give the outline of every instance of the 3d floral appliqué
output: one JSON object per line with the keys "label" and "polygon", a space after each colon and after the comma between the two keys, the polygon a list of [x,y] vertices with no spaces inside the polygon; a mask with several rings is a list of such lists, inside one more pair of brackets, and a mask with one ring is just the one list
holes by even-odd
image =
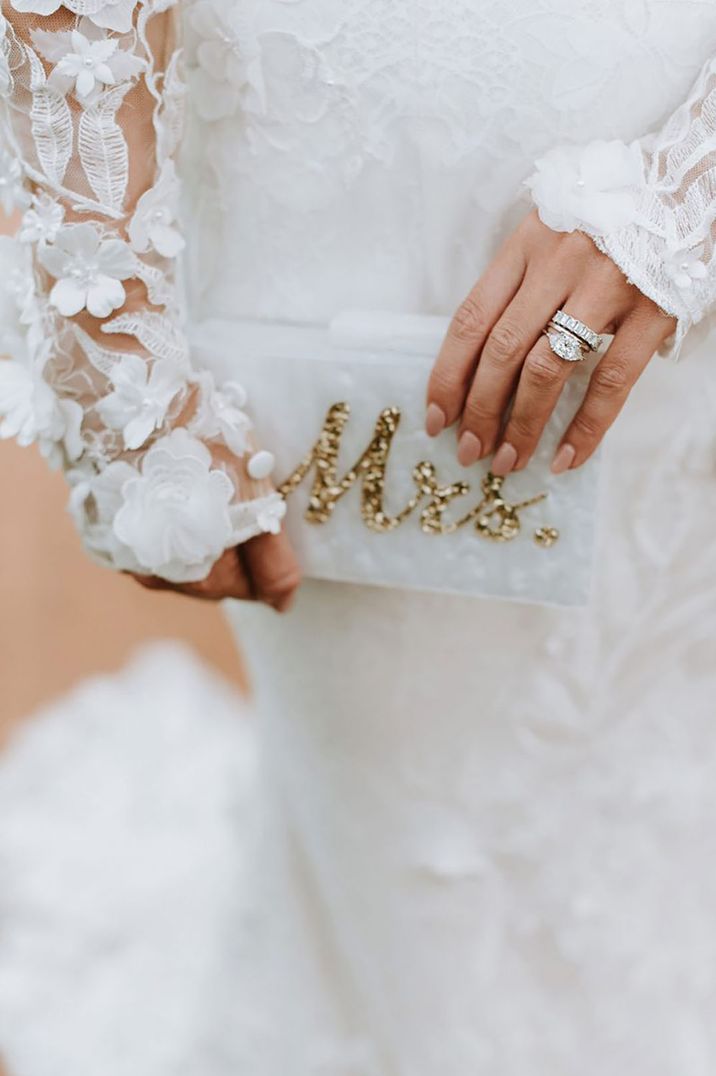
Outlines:
{"label": "3d floral appliqu\u00e9", "polygon": [[553,149],[536,162],[536,170],[526,182],[543,223],[554,230],[567,232],[585,228],[598,234],[613,231],[632,223],[636,212],[638,194],[644,182],[644,169],[640,147],[616,141],[607,142],[600,141],[584,146],[563,146]]}
{"label": "3d floral appliqu\u00e9", "polygon": [[55,241],[63,224],[65,215],[64,208],[57,202],[46,194],[34,196],[32,204],[23,216],[18,236],[21,242],[36,243],[44,245]]}
{"label": "3d floral appliqu\u00e9", "polygon": [[131,451],[140,448],[164,422],[170,405],[186,384],[181,371],[170,359],[157,359],[151,365],[138,356],[125,355],[112,372],[111,377],[114,391],[97,404],[99,412],[108,427],[122,431],[125,447]]}
{"label": "3d floral appliqu\u00e9", "polygon": [[234,495],[234,486],[226,474],[212,467],[212,458],[208,449],[181,427],[159,441],[146,453],[140,472],[123,486],[123,503],[115,518],[114,531],[118,539],[128,547],[146,569],[174,582],[183,582],[204,578],[214,562],[231,543],[233,530],[229,508]]}
{"label": "3d floral appliqu\u00e9", "polygon": [[[144,0],[106,0],[106,2],[94,4],[95,11],[86,15],[98,26],[121,33],[128,33],[132,28],[133,15],[137,7]],[[46,16],[54,14],[63,6],[77,15],[85,15],[86,0],[11,0],[12,8],[21,13],[32,13]]]}
{"label": "3d floral appliqu\u00e9", "polygon": [[31,35],[33,43],[39,54],[54,65],[47,84],[64,94],[74,92],[80,102],[86,107],[96,102],[101,92],[108,87],[134,79],[146,66],[145,60],[120,47],[118,38],[109,36],[86,16],[80,20],[78,29],[52,32],[36,28]]}
{"label": "3d floral appliqu\u00e9", "polygon": [[50,294],[50,301],[64,317],[73,317],[85,309],[96,318],[105,318],[125,303],[126,293],[122,282],[133,276],[135,271],[135,257],[126,243],[116,238],[105,238],[92,223],[64,225],[58,233],[54,243],[43,248],[39,255],[41,263],[57,281]]}
{"label": "3d floral appliqu\u00e9", "polygon": [[142,254],[152,249],[162,256],[168,258],[176,257],[184,248],[185,242],[177,226],[177,218],[179,209],[180,189],[173,161],[169,160],[163,166],[156,184],[140,198],[128,228],[128,236],[133,249]]}

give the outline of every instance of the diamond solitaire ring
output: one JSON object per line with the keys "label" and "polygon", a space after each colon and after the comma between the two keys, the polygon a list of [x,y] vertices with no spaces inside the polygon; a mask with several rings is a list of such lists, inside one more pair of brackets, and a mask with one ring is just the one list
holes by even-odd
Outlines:
{"label": "diamond solitaire ring", "polygon": [[552,351],[560,358],[569,362],[579,362],[584,360],[588,349],[578,338],[567,331],[551,325],[543,331],[547,337]]}
{"label": "diamond solitaire ring", "polygon": [[590,350],[594,352],[598,351],[602,343],[602,336],[591,329],[585,324],[579,320],[567,314],[562,310],[558,310],[552,319],[552,324],[561,329],[566,330],[587,346]]}

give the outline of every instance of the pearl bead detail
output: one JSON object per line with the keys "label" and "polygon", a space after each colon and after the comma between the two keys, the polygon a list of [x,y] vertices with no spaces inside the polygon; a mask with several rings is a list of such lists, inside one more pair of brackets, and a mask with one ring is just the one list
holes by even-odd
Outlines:
{"label": "pearl bead detail", "polygon": [[273,454],[265,450],[260,451],[253,455],[248,464],[247,469],[249,476],[255,480],[261,480],[269,478],[273,471],[275,466],[275,458]]}

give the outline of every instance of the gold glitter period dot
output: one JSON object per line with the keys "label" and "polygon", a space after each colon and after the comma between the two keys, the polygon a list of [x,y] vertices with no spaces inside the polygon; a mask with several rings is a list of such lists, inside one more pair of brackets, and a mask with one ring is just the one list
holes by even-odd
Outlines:
{"label": "gold glitter period dot", "polygon": [[535,543],[543,548],[550,548],[560,539],[560,533],[555,527],[540,527],[535,532],[534,537]]}

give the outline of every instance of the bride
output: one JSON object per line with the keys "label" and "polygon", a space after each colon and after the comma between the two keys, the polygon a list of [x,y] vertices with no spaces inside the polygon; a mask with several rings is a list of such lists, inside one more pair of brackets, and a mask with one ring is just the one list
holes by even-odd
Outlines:
{"label": "bride", "polygon": [[[711,1073],[716,1054],[712,826],[716,779],[714,638],[716,599],[710,537],[716,504],[716,379],[707,317],[716,299],[716,9],[710,0],[202,0],[180,7],[172,0],[4,0],[0,84],[4,100],[3,201],[23,211],[4,319],[0,433],[39,446],[68,473],[71,509],[91,555],[151,586],[211,599],[255,599],[228,608],[255,672],[263,756],[262,830],[254,870],[258,913],[232,1008],[249,1076],[514,1076],[584,1072]],[[319,325],[351,307],[452,318],[426,390],[425,428],[433,438],[454,427],[459,465],[490,459],[497,477],[527,469],[569,376],[591,349],[602,348],[581,403],[551,461],[555,476],[580,469],[605,439],[593,600],[579,610],[305,580],[282,526],[285,504],[271,483],[272,454],[254,438],[243,390],[192,361],[187,339],[211,319],[230,333],[242,318]],[[684,354],[680,367],[652,358]]]}

